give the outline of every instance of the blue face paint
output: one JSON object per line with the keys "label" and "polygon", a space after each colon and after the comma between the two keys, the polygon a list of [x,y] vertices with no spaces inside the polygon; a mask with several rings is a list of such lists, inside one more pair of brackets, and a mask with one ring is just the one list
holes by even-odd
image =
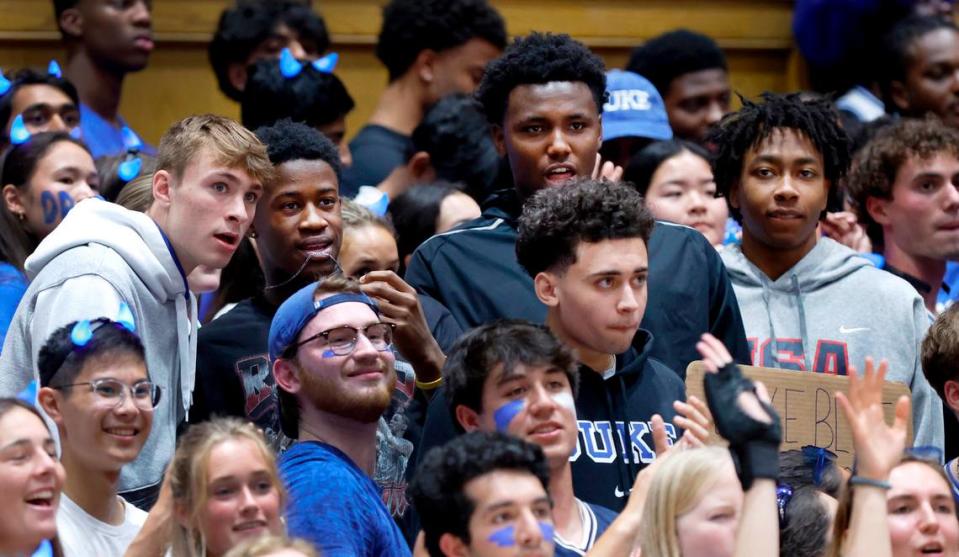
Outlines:
{"label": "blue face paint", "polygon": [[544,540],[553,540],[555,535],[555,530],[554,525],[549,523],[543,522],[539,522],[539,527]]}
{"label": "blue face paint", "polygon": [[8,79],[6,77],[0,69],[0,96],[5,95],[12,87],[12,82]]}
{"label": "blue face paint", "polygon": [[286,78],[292,78],[298,75],[302,71],[303,65],[293,55],[289,48],[284,48],[281,52],[279,63],[281,74]]}
{"label": "blue face paint", "polygon": [[118,177],[125,182],[128,182],[139,175],[142,168],[142,160],[137,156],[133,156],[133,157],[123,161],[118,168]]}
{"label": "blue face paint", "polygon": [[75,200],[67,193],[62,191],[58,193],[60,208],[60,215],[61,219],[65,217],[70,210],[75,206]]}
{"label": "blue face paint", "polygon": [[46,191],[41,192],[41,205],[43,213],[44,223],[47,224],[52,224],[56,222],[59,214],[57,202],[52,192]]}
{"label": "blue face paint", "polygon": [[24,122],[22,114],[15,117],[11,126],[10,137],[11,144],[18,145],[26,142],[30,139],[31,135]]}
{"label": "blue face paint", "polygon": [[516,545],[515,538],[515,526],[511,525],[508,525],[491,533],[488,540],[500,547],[511,547]]}
{"label": "blue face paint", "polygon": [[519,412],[523,410],[525,403],[523,399],[518,399],[507,403],[495,410],[493,416],[497,431],[502,432],[507,432],[509,425]]}
{"label": "blue face paint", "polygon": [[56,78],[62,78],[62,74],[61,67],[55,59],[49,62],[48,69],[48,75],[52,76]]}
{"label": "blue face paint", "polygon": [[328,349],[321,354],[322,358],[332,358],[336,356],[336,355],[333,351]]}
{"label": "blue face paint", "polygon": [[339,54],[334,52],[320,58],[312,62],[313,67],[318,71],[322,73],[333,73],[333,71],[338,62]]}

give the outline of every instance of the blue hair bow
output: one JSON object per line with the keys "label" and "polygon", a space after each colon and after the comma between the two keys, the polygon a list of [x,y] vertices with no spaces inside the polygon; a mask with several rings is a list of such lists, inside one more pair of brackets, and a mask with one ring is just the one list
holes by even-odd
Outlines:
{"label": "blue hair bow", "polygon": [[[92,338],[94,330],[107,320],[102,318],[93,320],[79,320],[73,327],[71,331],[71,340],[75,347],[79,348],[87,345]],[[121,301],[116,315],[112,321],[120,325],[131,332],[136,332],[136,329],[132,312],[127,304]]]}
{"label": "blue hair bow", "polygon": [[[300,74],[305,64],[295,58],[289,48],[284,48],[281,52],[279,61],[279,65],[281,73],[285,78],[293,78]],[[311,65],[318,71],[322,73],[332,73],[338,61],[339,57],[338,53],[333,52],[322,57],[312,62]]]}
{"label": "blue hair bow", "polygon": [[812,445],[806,445],[801,448],[805,465],[812,469],[814,483],[817,485],[821,484],[823,473],[837,460],[837,455],[833,452],[824,448]]}

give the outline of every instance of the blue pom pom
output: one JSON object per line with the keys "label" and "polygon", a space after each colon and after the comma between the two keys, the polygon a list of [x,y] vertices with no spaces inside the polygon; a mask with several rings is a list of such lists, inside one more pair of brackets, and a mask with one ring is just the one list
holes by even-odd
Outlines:
{"label": "blue pom pom", "polygon": [[291,78],[297,76],[302,71],[303,65],[293,55],[289,48],[284,48],[281,52],[279,63],[281,74],[286,78]]}
{"label": "blue pom pom", "polygon": [[55,59],[51,60],[48,66],[48,75],[58,78],[62,78],[62,74],[61,67]]}
{"label": "blue pom pom", "polygon": [[317,71],[324,73],[332,73],[338,62],[339,54],[334,52],[320,58],[311,63]]}
{"label": "blue pom pom", "polygon": [[24,122],[22,114],[16,116],[11,126],[10,137],[11,144],[17,145],[25,143],[30,139],[31,135]]}
{"label": "blue pom pom", "polygon": [[71,340],[76,347],[83,347],[89,342],[93,335],[90,320],[81,320],[75,324],[71,332]]}
{"label": "blue pom pom", "polygon": [[122,162],[118,168],[118,177],[125,182],[128,182],[139,175],[142,167],[142,161],[137,155]]}

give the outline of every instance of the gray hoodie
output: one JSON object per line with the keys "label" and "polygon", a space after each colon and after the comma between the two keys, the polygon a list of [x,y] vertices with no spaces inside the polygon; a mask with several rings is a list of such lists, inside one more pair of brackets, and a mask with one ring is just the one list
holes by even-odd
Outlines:
{"label": "gray hoodie", "polygon": [[21,301],[7,334],[0,359],[0,396],[13,396],[39,375],[36,365],[39,350],[53,331],[74,320],[116,316],[120,301],[125,301],[133,312],[136,330],[145,347],[147,367],[151,380],[162,387],[161,402],[154,412],[152,431],[138,458],[122,469],[118,490],[124,492],[154,486],[162,480],[163,469],[174,453],[176,427],[189,407],[195,372],[196,334],[196,300],[188,291],[185,278],[159,226],[145,214],[128,210],[114,204],[92,198],[77,204],[51,234],[46,237],[26,262],[26,271],[32,281]]}
{"label": "gray hoodie", "polygon": [[846,375],[851,365],[862,371],[866,355],[889,361],[888,380],[906,384],[912,392],[915,445],[944,446],[942,402],[926,380],[921,368],[920,345],[930,324],[930,317],[915,289],[902,279],[874,267],[854,251],[827,238],[820,238],[815,247],[792,268],[774,282],[748,260],[737,245],[721,252],[740,306],[754,365],[774,368],[812,370],[817,372]]}

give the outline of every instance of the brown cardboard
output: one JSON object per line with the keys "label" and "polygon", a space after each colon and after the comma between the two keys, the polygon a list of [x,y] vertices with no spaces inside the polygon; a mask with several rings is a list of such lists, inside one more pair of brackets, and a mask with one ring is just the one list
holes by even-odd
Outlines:
{"label": "brown cardboard", "polygon": [[[853,458],[853,445],[848,426],[833,393],[839,391],[848,392],[848,377],[801,371],[784,370],[749,366],[741,366],[745,375],[764,384],[780,417],[783,430],[783,440],[780,450],[798,449],[805,445],[814,445],[826,448],[836,453],[839,465],[851,469]],[[888,381],[884,384],[882,397],[887,423],[891,424],[894,416],[894,403],[902,395],[911,395],[907,385]],[[687,394],[696,396],[704,400],[703,379],[705,369],[699,360],[688,365],[686,379]],[[913,437],[911,415],[908,429],[910,446]]]}

